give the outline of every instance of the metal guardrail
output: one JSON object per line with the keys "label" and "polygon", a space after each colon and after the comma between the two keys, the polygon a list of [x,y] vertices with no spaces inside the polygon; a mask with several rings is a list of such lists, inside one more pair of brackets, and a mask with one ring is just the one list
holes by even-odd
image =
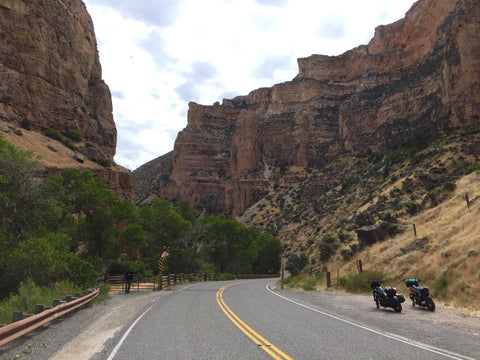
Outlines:
{"label": "metal guardrail", "polygon": [[97,289],[92,292],[80,298],[59,305],[51,309],[46,310],[40,313],[4,326],[0,328],[0,347],[42,326],[47,323],[52,321],[86,304],[95,298],[99,293],[99,289]]}

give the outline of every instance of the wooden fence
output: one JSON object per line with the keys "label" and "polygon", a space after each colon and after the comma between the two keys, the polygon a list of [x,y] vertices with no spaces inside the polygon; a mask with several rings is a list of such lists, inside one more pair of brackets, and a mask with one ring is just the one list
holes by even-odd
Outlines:
{"label": "wooden fence", "polygon": [[[160,282],[158,276],[147,276],[139,274],[134,274],[134,278],[131,284],[130,291],[133,292],[162,290],[174,285],[187,282],[202,281],[211,281],[216,280],[216,274],[207,273],[191,274],[185,274],[170,274],[162,276]],[[110,289],[111,292],[125,292],[125,286],[124,275],[120,274],[107,274],[104,279],[105,283],[110,284],[111,288]]]}

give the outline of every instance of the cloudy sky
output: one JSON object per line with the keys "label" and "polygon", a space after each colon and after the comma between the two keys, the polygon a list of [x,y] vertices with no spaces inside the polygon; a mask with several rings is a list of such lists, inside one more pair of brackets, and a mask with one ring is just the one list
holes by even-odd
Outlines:
{"label": "cloudy sky", "polygon": [[132,170],[151,160],[172,150],[176,136],[187,124],[188,103],[192,101],[207,105],[240,95],[246,95],[253,90],[293,79],[298,73],[297,58],[315,54],[338,55],[356,46],[367,43],[372,37],[376,26],[390,23],[402,18],[415,1],[411,0],[168,0],[84,0],[94,23],[104,78],[112,93],[114,116],[118,133],[116,162]]}

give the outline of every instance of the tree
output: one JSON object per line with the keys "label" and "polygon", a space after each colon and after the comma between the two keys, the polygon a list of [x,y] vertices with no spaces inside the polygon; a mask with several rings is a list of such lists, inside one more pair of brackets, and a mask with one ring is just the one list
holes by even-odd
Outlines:
{"label": "tree", "polygon": [[39,179],[36,175],[40,168],[40,164],[31,152],[20,151],[5,141],[0,136],[0,225],[11,240],[17,239],[24,234],[42,227],[49,228],[56,227],[64,209],[56,197],[51,195],[58,193],[53,183]]}
{"label": "tree", "polygon": [[233,220],[224,220],[214,217],[207,217],[201,220],[207,224],[208,232],[208,237],[204,250],[210,262],[214,264],[220,272],[226,272],[235,274],[248,273],[253,273],[253,265],[257,257],[257,250],[252,233],[247,227],[240,223]]}
{"label": "tree", "polygon": [[281,256],[284,250],[282,245],[279,239],[269,234],[263,233],[257,230],[255,232],[255,239],[257,251],[257,258],[254,264],[254,274],[275,274],[279,272],[281,264]]}
{"label": "tree", "polygon": [[308,262],[308,259],[306,255],[302,253],[300,256],[293,254],[289,256],[286,265],[286,270],[288,270],[291,274],[293,276],[298,274],[304,269]]}
{"label": "tree", "polygon": [[146,235],[146,242],[147,246],[142,249],[143,260],[151,270],[156,271],[158,267],[158,258],[164,252],[175,247],[175,241],[191,229],[191,223],[180,216],[172,205],[168,201],[157,199],[148,207],[144,207],[139,210],[139,214],[142,227]]}

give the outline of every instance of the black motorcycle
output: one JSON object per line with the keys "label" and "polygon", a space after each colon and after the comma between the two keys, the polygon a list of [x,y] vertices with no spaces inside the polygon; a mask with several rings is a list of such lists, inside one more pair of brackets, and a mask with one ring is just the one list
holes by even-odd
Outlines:
{"label": "black motorcycle", "polygon": [[435,304],[429,292],[429,288],[424,286],[422,287],[418,287],[419,279],[405,279],[406,286],[410,289],[410,297],[413,306],[418,305],[426,308],[431,311],[435,311]]}
{"label": "black motorcycle", "polygon": [[381,307],[389,307],[393,308],[397,312],[402,312],[402,307],[401,303],[405,302],[405,298],[402,294],[397,294],[396,289],[388,286],[383,289],[380,285],[380,281],[374,280],[376,281],[370,281],[370,285],[373,293],[373,297],[377,308]]}

